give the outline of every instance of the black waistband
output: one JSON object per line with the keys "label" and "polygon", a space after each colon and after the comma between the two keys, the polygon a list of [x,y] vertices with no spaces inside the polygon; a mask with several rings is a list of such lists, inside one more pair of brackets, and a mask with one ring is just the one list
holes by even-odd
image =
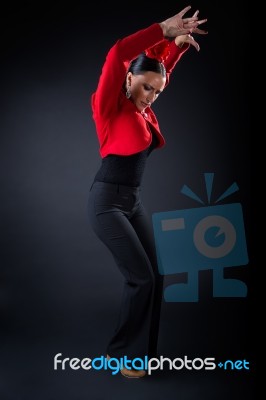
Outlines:
{"label": "black waistband", "polygon": [[123,194],[130,193],[136,193],[140,191],[141,189],[141,187],[140,186],[136,186],[134,187],[118,184],[103,182],[99,181],[95,181],[92,185],[91,188],[100,188],[105,189],[111,192],[116,193],[125,193]]}

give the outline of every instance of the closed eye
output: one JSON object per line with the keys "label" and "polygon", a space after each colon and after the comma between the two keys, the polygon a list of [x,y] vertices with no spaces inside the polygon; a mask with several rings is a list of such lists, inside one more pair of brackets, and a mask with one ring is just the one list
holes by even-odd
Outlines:
{"label": "closed eye", "polygon": [[156,92],[155,90],[152,86],[145,84],[144,85],[144,89],[147,91],[155,91],[155,93],[157,95],[158,95],[162,92],[161,90],[157,90]]}

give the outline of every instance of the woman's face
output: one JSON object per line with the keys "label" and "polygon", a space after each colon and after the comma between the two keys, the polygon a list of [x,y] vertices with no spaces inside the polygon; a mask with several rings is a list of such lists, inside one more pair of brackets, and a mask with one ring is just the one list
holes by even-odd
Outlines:
{"label": "woman's face", "polygon": [[130,71],[127,75],[127,84],[126,88],[130,90],[131,95],[130,99],[136,106],[139,111],[142,112],[156,100],[159,95],[163,90],[166,82],[166,78],[159,73],[149,71],[139,75],[133,75]]}

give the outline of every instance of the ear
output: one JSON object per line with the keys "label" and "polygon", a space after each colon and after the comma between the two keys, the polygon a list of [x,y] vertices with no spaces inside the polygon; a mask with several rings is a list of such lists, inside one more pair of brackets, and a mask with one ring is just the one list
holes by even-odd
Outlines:
{"label": "ear", "polygon": [[132,74],[132,72],[128,72],[126,78],[126,82],[128,86],[131,86]]}

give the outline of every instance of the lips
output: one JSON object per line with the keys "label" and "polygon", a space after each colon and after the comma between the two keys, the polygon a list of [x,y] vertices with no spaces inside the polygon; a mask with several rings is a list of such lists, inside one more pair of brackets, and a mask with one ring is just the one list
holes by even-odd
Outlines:
{"label": "lips", "polygon": [[142,100],[141,103],[143,107],[147,107],[151,105],[144,102]]}

